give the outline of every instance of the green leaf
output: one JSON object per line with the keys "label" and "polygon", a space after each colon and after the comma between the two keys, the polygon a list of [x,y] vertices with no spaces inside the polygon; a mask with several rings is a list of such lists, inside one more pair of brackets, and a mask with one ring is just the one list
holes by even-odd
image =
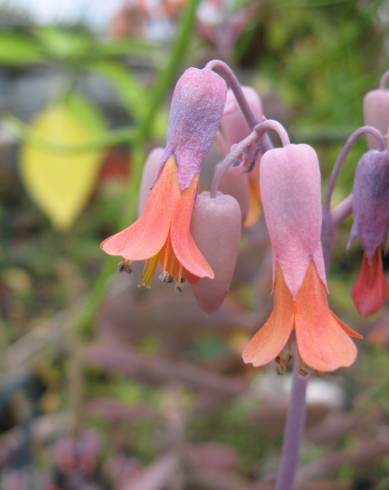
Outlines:
{"label": "green leaf", "polygon": [[43,27],[35,31],[35,35],[41,44],[43,48],[47,53],[55,58],[64,59],[75,59],[84,57],[93,50],[94,39],[89,34],[81,32],[68,31],[55,27]]}
{"label": "green leaf", "polygon": [[136,39],[110,39],[99,44],[98,48],[100,53],[104,56],[112,57],[113,56],[126,56],[133,55],[151,58],[160,59],[162,51],[160,47],[147,41]]}
{"label": "green leaf", "polygon": [[[22,179],[29,193],[56,228],[63,230],[70,228],[84,207],[94,187],[101,162],[102,151],[96,150],[73,155],[67,155],[56,152],[49,152],[29,143],[22,145],[20,161]],[[67,144],[71,145],[80,144],[102,135],[106,126],[98,110],[79,95],[74,94],[62,101],[48,108],[38,115],[31,125],[31,129],[36,133],[57,144]]]}
{"label": "green leaf", "polygon": [[4,32],[6,33],[0,33],[0,65],[14,66],[35,64],[44,61],[44,57],[38,44],[28,36],[21,34]]}

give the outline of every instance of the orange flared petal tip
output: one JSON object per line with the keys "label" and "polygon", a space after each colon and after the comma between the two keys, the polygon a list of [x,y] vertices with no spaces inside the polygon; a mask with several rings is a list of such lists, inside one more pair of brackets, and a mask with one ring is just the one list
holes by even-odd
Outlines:
{"label": "orange flared petal tip", "polygon": [[364,254],[361,270],[352,291],[352,295],[356,308],[360,315],[365,317],[373,314],[380,310],[384,304],[385,300],[389,298],[389,287],[384,277],[381,250],[378,248],[372,258],[368,258],[366,254]]}
{"label": "orange flared petal tip", "polygon": [[[296,308],[295,323],[298,351],[304,363],[312,369],[322,372],[330,372],[342,367],[348,367],[354,363],[357,355],[357,349],[350,337],[351,329],[342,322],[338,320],[329,307],[327,297],[327,291],[312,262],[308,268],[303,284],[296,297]],[[352,331],[354,336],[359,335]]]}
{"label": "orange flared petal tip", "polygon": [[175,159],[172,156],[166,163],[159,178],[150,193],[143,214],[130,226],[103,241],[100,246],[104,252],[110,255],[116,255],[121,256],[128,260],[145,260],[154,256],[160,251],[167,239],[172,218],[179,202],[181,194],[179,189]]}
{"label": "orange flared petal tip", "polygon": [[182,192],[180,200],[173,218],[170,233],[173,251],[177,259],[184,269],[197,278],[205,278],[214,279],[215,275],[213,270],[197,246],[192,236],[190,228],[195,199],[196,198],[198,182],[198,174],[192,181],[191,185]]}
{"label": "orange flared petal tip", "polygon": [[276,358],[284,348],[290,337],[293,328],[294,318],[294,304],[292,296],[286,285],[280,266],[277,263],[276,270],[273,310],[269,318],[246,346],[242,354],[243,361],[247,364],[251,364],[255,367],[263,366]]}

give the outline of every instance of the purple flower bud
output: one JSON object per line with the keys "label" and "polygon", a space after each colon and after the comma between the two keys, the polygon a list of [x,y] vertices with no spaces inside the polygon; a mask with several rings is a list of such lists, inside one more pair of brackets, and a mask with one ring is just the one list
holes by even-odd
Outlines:
{"label": "purple flower bud", "polygon": [[173,154],[177,164],[180,187],[182,191],[190,185],[195,175],[199,173],[202,162],[208,154],[215,137],[224,109],[227,91],[226,83],[220,76],[208,69],[198,69],[193,67],[186,70],[176,84],[171,104],[167,142],[163,162],[167,160]]}
{"label": "purple flower bud", "polygon": [[241,233],[241,212],[239,204],[232,196],[219,193],[213,199],[208,192],[203,192],[197,198],[192,217],[191,228],[193,238],[211,266],[215,274],[215,279],[201,279],[192,284],[192,289],[201,308],[208,314],[215,312],[221,305],[228,291],[234,272],[238,251]]}
{"label": "purple flower bud", "polygon": [[362,156],[357,168],[355,175],[353,189],[353,204],[354,224],[350,235],[349,246],[358,235],[368,257],[372,258],[377,248],[385,244],[389,226],[389,164],[387,151],[370,150]]}
{"label": "purple flower bud", "polygon": [[162,158],[164,153],[164,148],[154,148],[149,155],[144,166],[139,194],[138,213],[139,217],[143,213],[150,191],[154,183],[161,165]]}
{"label": "purple flower bud", "polygon": [[[364,119],[365,124],[373,126],[380,130],[383,135],[386,136],[388,132],[389,124],[389,90],[381,89],[377,89],[369,92],[365,95],[363,103]],[[377,140],[373,137],[369,135],[368,138],[369,148],[377,148]]]}

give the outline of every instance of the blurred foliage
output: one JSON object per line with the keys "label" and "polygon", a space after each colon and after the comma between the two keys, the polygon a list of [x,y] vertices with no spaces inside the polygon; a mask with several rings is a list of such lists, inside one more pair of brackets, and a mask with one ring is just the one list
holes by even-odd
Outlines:
{"label": "blurred foliage", "polygon": [[[90,196],[95,184],[103,153],[97,151],[75,155],[71,160],[65,155],[45,151],[27,143],[22,147],[20,158],[22,180],[27,189],[49,217],[54,226],[61,230],[65,230],[71,227]],[[31,127],[33,131],[42,134],[51,141],[55,143],[75,144],[84,142],[93,138],[97,139],[103,133],[105,124],[100,113],[83,98],[73,92],[70,96],[58,104],[52,106],[37,116]]]}
{"label": "blurred foliage", "polygon": [[[143,162],[149,146],[164,142],[167,122],[169,93],[180,70],[189,65],[201,66],[208,58],[222,56],[235,67],[242,82],[254,85],[263,97],[267,115],[283,121],[296,141],[307,141],[319,149],[324,176],[328,176],[345,138],[362,123],[362,97],[370,89],[376,87],[381,74],[388,66],[388,8],[384,0],[284,0],[260,1],[241,0],[234,3],[232,12],[258,2],[258,11],[248,19],[232,48],[227,52],[192,30],[197,2],[191,1],[177,28],[176,42],[156,43],[140,37],[114,38],[89,32],[85,26],[48,26],[24,25],[0,31],[0,73],[12,81],[50,73],[61,78],[60,88],[45,106],[35,107],[33,120],[25,124],[4,114],[5,127],[24,141],[24,150],[17,156],[0,148],[0,288],[1,326],[0,345],[3,354],[18,352],[18,342],[39,331],[49,339],[59,326],[83,328],[89,332],[89,340],[101,339],[95,323],[118,260],[103,261],[98,242],[134,217]],[[227,450],[232,475],[239,474],[245,484],[271,473],[278,458],[285,407],[283,396],[268,401],[269,393],[255,393],[255,386],[246,384],[239,395],[222,397],[189,385],[175,392],[180,381],[168,378],[165,360],[172,362],[177,373],[194,366],[205,371],[194,372],[200,380],[205,373],[222,376],[219,384],[266,380],[270,372],[245,370],[237,353],[228,348],[228,338],[247,338],[251,331],[242,327],[243,319],[229,308],[216,328],[211,319],[203,319],[209,330],[194,330],[183,322],[178,335],[168,323],[157,333],[148,330],[131,344],[119,336],[119,346],[112,347],[113,358],[119,347],[127,348],[129,361],[134,346],[151,360],[157,360],[157,371],[167,377],[152,383],[139,367],[134,376],[97,367],[79,368],[80,380],[84,376],[83,402],[103,398],[118,404],[114,410],[135,410],[122,419],[117,415],[100,416],[84,407],[77,415],[85,426],[95,425],[104,436],[104,452],[99,457],[106,460],[120,453],[142,465],[154,462],[156,456],[175,444],[174,437],[185,439],[186,444],[217,443]],[[388,403],[388,345],[373,345],[366,339],[358,366],[338,376],[325,378],[331,386],[341,387],[345,402],[335,407],[324,404],[329,416],[343,415],[360,420],[352,429],[341,431],[336,443],[309,441],[304,451],[304,464],[309,465],[337,453],[365,447],[370,440],[379,442],[387,429]],[[32,363],[24,363],[20,369],[29,373],[28,382],[42,385],[45,392],[41,399],[30,402],[39,415],[68,412],[79,395],[67,369],[78,362],[73,340],[66,336],[39,350]],[[361,323],[352,305],[350,293],[361,258],[358,244],[347,255],[345,247],[351,223],[349,219],[339,230],[331,268],[331,303],[358,328]],[[367,468],[349,459],[327,471],[336,486],[347,482],[350,488],[387,488],[388,458],[379,453]],[[270,281],[265,279],[266,289],[253,277],[238,284],[231,302],[240,313],[264,313]],[[7,430],[29,426],[22,417],[17,418],[8,394],[18,390],[13,374],[6,379],[7,390],[0,393],[0,417]],[[362,140],[353,150],[340,177],[333,202],[338,202],[351,190],[354,168],[366,144]],[[23,457],[25,466],[38,461],[47,472],[54,471],[49,444],[44,449]],[[105,82],[114,95],[107,109],[91,88],[90,81]],[[127,299],[149,310],[151,298],[132,288]],[[26,194],[26,188],[55,223],[63,225],[61,232],[55,231]],[[230,319],[235,324],[233,333],[222,330]],[[23,170],[19,176],[13,164],[20,157]],[[272,381],[272,396],[283,386]],[[54,316],[61,310],[68,314],[65,320]],[[229,450],[239,460],[235,468]],[[35,173],[26,178],[26,167]],[[374,329],[379,318],[368,323]],[[266,253],[258,247],[256,257]],[[212,450],[220,457],[220,447]],[[76,347],[82,340],[76,335]],[[86,306],[76,309],[83,300]]]}

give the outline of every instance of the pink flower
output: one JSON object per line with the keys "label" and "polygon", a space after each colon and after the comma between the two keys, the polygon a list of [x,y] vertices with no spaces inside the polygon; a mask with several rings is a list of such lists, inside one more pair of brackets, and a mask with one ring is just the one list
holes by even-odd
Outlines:
{"label": "pink flower", "polygon": [[350,366],[356,358],[357,350],[350,337],[361,337],[341,321],[331,310],[328,304],[327,282],[321,240],[322,207],[321,202],[321,180],[318,158],[313,148],[307,145],[291,145],[271,150],[265,153],[261,161],[260,174],[261,190],[265,216],[273,251],[274,306],[270,317],[245,348],[243,354],[244,361],[260,367],[278,357],[279,363],[283,363],[282,353],[294,330],[296,337],[298,353],[304,365],[319,371],[332,371],[343,366]]}
{"label": "pink flower", "polygon": [[[151,286],[158,262],[164,271],[163,278],[168,281],[175,280],[179,286],[185,278],[194,281],[204,277],[213,278],[215,274],[193,239],[190,229],[193,208],[197,194],[199,175],[202,162],[206,156],[214,140],[224,108],[227,90],[224,80],[209,69],[188,68],[178,81],[173,94],[166,147],[157,166],[155,153],[150,156],[147,166],[140,206],[142,213],[136,222],[125,229],[103,241],[101,247],[107,254],[122,256],[125,262],[125,267],[129,269],[131,261],[146,261],[141,283],[147,287]],[[149,182],[152,187],[145,203],[144,195]]]}

